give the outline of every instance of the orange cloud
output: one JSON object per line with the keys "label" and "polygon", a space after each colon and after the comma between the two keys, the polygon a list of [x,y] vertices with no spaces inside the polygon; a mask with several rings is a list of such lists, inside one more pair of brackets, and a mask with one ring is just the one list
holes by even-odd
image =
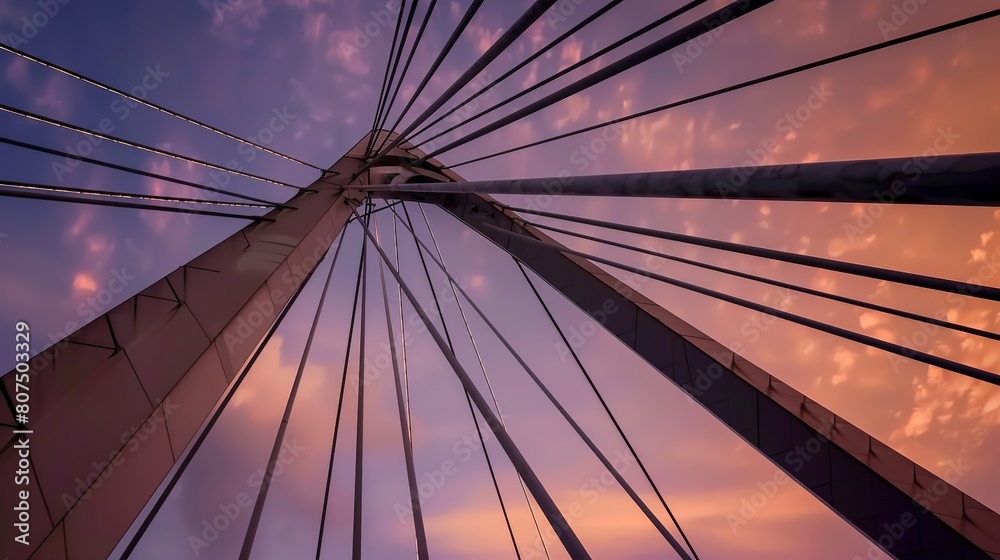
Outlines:
{"label": "orange cloud", "polygon": [[96,291],[97,287],[93,277],[87,273],[79,273],[74,276],[73,285],[74,289],[81,291],[86,291],[91,292]]}

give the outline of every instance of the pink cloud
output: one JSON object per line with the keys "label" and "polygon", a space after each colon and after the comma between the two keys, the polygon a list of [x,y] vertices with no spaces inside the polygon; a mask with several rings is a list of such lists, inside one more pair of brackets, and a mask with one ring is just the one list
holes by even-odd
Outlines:
{"label": "pink cloud", "polygon": [[591,105],[589,95],[581,93],[568,98],[565,102],[561,104],[564,108],[562,116],[554,120],[554,127],[558,130],[562,130],[569,124],[575,122],[588,113]]}
{"label": "pink cloud", "polygon": [[94,280],[93,276],[87,273],[77,273],[73,279],[73,288],[78,291],[92,292],[97,289],[95,280]]}
{"label": "pink cloud", "polygon": [[76,214],[76,217],[71,225],[67,229],[64,235],[65,239],[73,239],[81,235],[84,230],[89,227],[95,217],[96,213],[95,208],[88,206],[80,206]]}
{"label": "pink cloud", "polygon": [[[149,210],[143,210],[139,212],[142,218],[150,227],[154,234],[159,235],[166,231],[172,219],[171,215],[165,212]],[[147,194],[158,195],[166,195],[170,194],[170,189],[162,180],[151,180],[147,189]],[[171,176],[171,161],[162,160],[153,162],[149,170],[154,173]],[[169,146],[164,146],[164,149],[169,149]]]}
{"label": "pink cloud", "polygon": [[49,116],[64,119],[69,116],[70,110],[70,105],[72,105],[72,96],[66,88],[64,83],[60,84],[61,76],[53,73],[46,82],[41,95],[34,97],[33,102],[35,107]]}
{"label": "pink cloud", "polygon": [[473,23],[468,26],[466,33],[470,38],[474,45],[480,55],[486,52],[496,41],[503,33],[503,28],[498,28],[494,30],[486,26]]}
{"label": "pink cloud", "polygon": [[321,13],[315,16],[306,18],[304,25],[304,36],[306,40],[312,43],[318,42],[322,38],[326,26],[327,18],[326,13]]}
{"label": "pink cloud", "polygon": [[364,76],[370,74],[370,66],[367,62],[362,49],[358,45],[356,32],[351,30],[337,30],[329,33],[327,37],[327,47],[325,55],[327,62],[338,65],[352,74]]}
{"label": "pink cloud", "polygon": [[583,42],[571,37],[563,45],[561,52],[561,60],[562,64],[560,69],[562,69],[572,65],[580,61],[582,57]]}
{"label": "pink cloud", "polygon": [[330,109],[328,105],[311,92],[307,86],[302,82],[294,78],[289,81],[295,94],[306,106],[309,113],[309,119],[316,122],[325,122],[329,120],[334,116],[334,112]]}
{"label": "pink cloud", "polygon": [[210,5],[214,12],[213,24],[217,26],[230,22],[238,22],[250,29],[255,30],[259,29],[261,20],[267,13],[267,8],[264,4],[264,0],[241,0],[237,2],[214,2]]}
{"label": "pink cloud", "polygon": [[6,71],[6,79],[22,91],[27,91],[29,86],[28,71],[29,62],[20,58],[14,58],[8,65]]}

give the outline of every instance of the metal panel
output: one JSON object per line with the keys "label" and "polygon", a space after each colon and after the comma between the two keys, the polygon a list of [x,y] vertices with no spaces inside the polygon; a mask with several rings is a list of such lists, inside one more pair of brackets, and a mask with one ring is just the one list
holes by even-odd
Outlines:
{"label": "metal panel", "polygon": [[224,371],[216,346],[217,340],[202,355],[172,390],[165,400],[165,420],[168,430],[174,461],[178,459],[217,401],[229,383]]}
{"label": "metal panel", "polygon": [[[153,410],[125,354],[120,352],[86,374],[86,382],[59,394],[58,402],[53,400],[51,408],[38,410],[32,417],[28,426],[34,430],[31,453],[35,463],[35,475],[38,479],[46,502],[55,519],[61,518],[91,486],[101,483],[110,463],[127,440],[129,430],[141,424]],[[40,383],[33,387],[35,395],[47,394],[52,397],[55,391],[51,385]]]}
{"label": "metal panel", "polygon": [[164,421],[165,405],[161,405],[147,422],[128,440],[111,473],[101,485],[92,489],[90,497],[76,505],[62,523],[65,527],[67,547],[70,560],[105,560],[160,482],[173,464],[174,460],[170,448],[170,442]]}
{"label": "metal panel", "polygon": [[188,306],[184,304],[163,320],[149,326],[124,350],[150,402],[156,404],[160,403],[183,375],[209,346],[210,340],[201,329]]}
{"label": "metal panel", "polygon": [[[69,559],[105,558],[137,515],[281,309],[302,282],[285,282],[292,257],[306,273],[336,238],[350,214],[347,196],[338,188],[316,182],[313,192],[304,192],[288,203],[297,209],[272,211],[275,222],[252,224],[72,334],[34,362],[33,413],[29,427],[37,429],[32,445],[36,481],[42,490],[33,492],[33,512],[51,511],[52,520],[34,519],[31,546],[19,551],[27,554],[40,547],[34,558],[43,558],[65,538]],[[13,490],[12,478],[0,480],[4,495]],[[336,165],[343,169],[356,168],[358,162],[344,159]],[[0,457],[2,463],[12,459],[12,448]],[[14,376],[7,375],[3,382],[11,385]],[[275,240],[281,240],[281,250],[275,252]]]}

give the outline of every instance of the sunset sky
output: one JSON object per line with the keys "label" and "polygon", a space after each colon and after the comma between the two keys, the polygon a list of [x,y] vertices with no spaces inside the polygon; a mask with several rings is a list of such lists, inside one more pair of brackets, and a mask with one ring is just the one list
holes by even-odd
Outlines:
{"label": "sunset sky", "polygon": [[[33,34],[23,23],[39,9],[32,3],[0,3],[0,40],[40,57],[120,88],[139,88],[154,102],[318,165],[331,165],[370,130],[393,28],[378,24],[382,2],[354,0],[232,0],[145,4],[70,0]],[[992,20],[624,124],[604,134],[606,149],[590,158],[580,154],[602,130],[454,169],[469,180],[741,166],[765,146],[776,146],[762,163],[790,163],[997,151],[1000,22]],[[760,329],[756,313],[652,281],[635,283],[640,292],[808,396],[942,477],[957,463],[968,470],[954,485],[994,509],[1000,508],[1000,391],[994,386],[781,321]],[[729,519],[777,468],[603,330],[583,344],[581,355],[702,558],[849,558],[866,555],[870,541],[793,482],[734,531]],[[502,130],[437,157],[448,165],[996,8],[990,0],[926,1],[911,15],[893,20],[896,0],[779,0],[729,25],[700,51],[669,52]],[[0,322],[30,321],[41,350],[243,227],[245,221],[4,198],[0,204]],[[546,208],[555,211],[1000,287],[1000,209],[671,199],[628,200],[562,197]],[[330,262],[327,258],[262,355],[137,551],[142,558],[195,558],[188,540],[265,463]],[[596,558],[670,558],[666,544],[618,486],[588,495],[603,469],[480,320],[465,307],[511,433],[560,505],[583,503],[583,515],[569,519]],[[464,455],[466,437],[476,434],[460,386],[426,332],[407,344],[418,473],[435,472],[447,460],[460,461],[458,471],[426,501],[428,535],[435,558],[510,558],[513,553],[481,451]],[[314,551],[361,238],[354,226],[347,235],[288,434],[304,448],[270,490],[254,558],[309,556]],[[510,257],[435,207],[427,215],[453,273],[610,456],[626,450],[575,365],[560,360],[557,335]],[[0,51],[0,102],[95,130],[109,118],[115,135],[304,186],[318,173],[238,144]],[[951,321],[997,331],[1000,307],[993,303],[538,218],[546,223],[927,315],[943,310]],[[365,553],[377,559],[404,556],[413,552],[412,524],[395,513],[407,494],[391,374],[372,381],[366,411]],[[657,260],[658,272],[904,345],[920,339],[920,324],[803,295],[790,299],[774,288]],[[627,1],[481,98],[477,111],[498,102],[683,4],[673,1]],[[3,179],[128,192],[204,197],[196,190],[0,145]],[[0,112],[0,135],[197,181],[211,180],[205,169],[71,133]],[[453,82],[532,2],[488,0],[403,122],[404,126]],[[355,393],[348,389],[333,481],[324,558],[341,557],[350,547]],[[566,1],[573,13],[542,18],[473,83],[488,82],[603,5],[599,0]],[[396,116],[466,9],[466,2],[439,1],[393,112]],[[918,349],[1000,373],[1000,345],[969,335],[938,330]],[[713,1],[449,137],[459,137],[726,4]],[[494,440],[488,443],[523,557],[537,536],[513,469]],[[458,309],[453,304],[444,310],[460,359],[485,390],[485,382]],[[401,268],[422,302],[431,298],[412,243],[400,229]],[[379,282],[375,273],[367,283],[371,353],[386,337]],[[535,282],[562,325],[581,325],[586,317],[550,286]],[[290,198],[293,190],[234,176],[225,188],[274,200]],[[241,543],[246,514],[199,558],[231,558]],[[644,267],[646,257],[555,234],[570,247]],[[623,473],[661,518],[669,522],[637,467]],[[824,91],[822,104],[790,129],[787,115]],[[386,212],[377,220],[384,238],[394,227]],[[566,557],[556,541],[550,540],[552,558]],[[370,22],[376,36],[356,40]],[[421,2],[414,23],[416,28],[429,3]],[[498,197],[515,205],[540,201]],[[399,312],[394,283],[389,304]],[[431,240],[417,218],[420,238]]]}

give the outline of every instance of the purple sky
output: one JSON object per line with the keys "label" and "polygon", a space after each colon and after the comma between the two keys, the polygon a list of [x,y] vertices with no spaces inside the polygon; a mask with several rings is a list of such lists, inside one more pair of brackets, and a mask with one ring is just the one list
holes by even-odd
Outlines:
{"label": "purple sky", "polygon": [[[34,33],[23,23],[40,9],[32,3],[0,3],[0,34],[20,49],[123,89],[140,88],[152,101],[318,165],[333,163],[369,130],[393,29],[378,25],[380,2],[300,0],[250,0],[159,5],[109,1],[94,5],[71,0]],[[986,23],[637,121],[615,130],[601,153],[586,157],[600,131],[455,170],[468,179],[738,166],[773,139],[766,163],[913,156],[942,143],[948,153],[995,151],[1000,114],[992,53],[1000,46],[996,22]],[[744,356],[941,476],[955,460],[970,467],[957,486],[993,508],[1000,507],[994,476],[1000,456],[982,451],[1000,445],[1000,390],[911,361],[894,367],[885,354],[781,322],[755,331],[751,312],[646,281],[641,291],[726,345],[740,343]],[[581,350],[679,516],[704,557],[818,557],[864,555],[868,542],[798,486],[789,485],[735,535],[726,520],[775,468],[604,332]],[[0,323],[28,320],[47,345],[241,228],[243,221],[7,199],[0,200]],[[729,27],[687,65],[667,54],[438,159],[450,164],[994,8],[993,1],[927,2],[894,31],[878,24],[893,17],[893,0],[779,1]],[[553,202],[549,209],[963,280],[994,264],[1000,246],[993,209],[894,207],[847,205],[668,200],[618,201],[567,198]],[[319,289],[313,282],[263,356],[203,454],[156,521],[143,558],[188,558],[187,535],[221,502],[233,499],[266,456],[273,431],[299,358]],[[108,118],[116,135],[303,186],[317,173],[264,153],[253,156],[230,141],[22,60],[0,52],[0,102],[96,130]],[[277,543],[313,541],[346,333],[346,315],[360,237],[350,232],[335,279],[342,287],[328,303],[321,344],[310,357],[307,397],[300,400],[289,432],[307,447],[269,496],[257,558],[275,557]],[[576,370],[559,361],[553,332],[516,268],[498,251],[434,208],[427,212],[456,273],[517,346],[613,453],[620,447]],[[562,504],[580,500],[580,488],[602,470],[481,323],[472,321],[514,435]],[[957,303],[941,295],[619,234],[616,239],[927,314],[944,308],[950,320],[996,330],[1000,307],[966,298]],[[480,452],[428,501],[429,533],[438,556],[510,557],[509,545]],[[380,558],[413,551],[410,526],[397,521],[392,507],[406,492],[390,376],[383,376],[370,391],[368,479],[366,552]],[[417,335],[410,351],[419,472],[436,470],[473,426],[457,384],[430,338]],[[483,98],[480,108],[503,99],[680,5],[673,2],[626,2]],[[51,156],[0,145],[5,180],[183,196],[205,196],[192,189],[85,165],[68,169]],[[598,556],[660,558],[664,545],[617,488],[601,497],[577,522]],[[205,169],[84,137],[0,112],[0,135],[78,152],[196,181],[212,179]],[[459,76],[529,4],[488,0],[405,120],[405,124]],[[785,309],[892,341],[913,340],[917,325],[801,296]],[[544,17],[475,81],[492,79],[599,7],[600,1],[585,0],[565,19]],[[393,120],[468,5],[440,1],[401,92]],[[327,525],[336,548],[350,532],[353,407],[349,397],[332,496],[341,507]],[[1000,346],[970,336],[938,332],[925,350],[995,372],[1000,371]],[[776,306],[780,302],[773,289],[665,263],[663,272]],[[514,104],[517,108],[726,3],[716,1]],[[499,460],[505,497],[512,502],[518,537],[530,542],[533,529],[510,465]],[[236,177],[225,188],[277,200],[290,197],[292,190]],[[833,94],[793,131],[782,124],[817,88]],[[545,299],[568,325],[583,321],[579,312],[546,286]],[[377,277],[371,277],[369,309],[372,331],[383,332]],[[561,237],[568,245],[639,265],[644,259]],[[402,264],[422,298],[430,298],[411,255]],[[466,336],[455,351],[475,376],[478,365]],[[230,529],[212,552],[238,545],[241,531]],[[347,48],[367,26],[379,33],[360,49]],[[465,329],[455,308],[445,311],[452,331]],[[651,498],[635,468],[625,476]],[[979,274],[978,283],[998,285],[997,276]],[[131,278],[120,293],[110,293],[121,277]],[[844,226],[862,224],[862,236]]]}

